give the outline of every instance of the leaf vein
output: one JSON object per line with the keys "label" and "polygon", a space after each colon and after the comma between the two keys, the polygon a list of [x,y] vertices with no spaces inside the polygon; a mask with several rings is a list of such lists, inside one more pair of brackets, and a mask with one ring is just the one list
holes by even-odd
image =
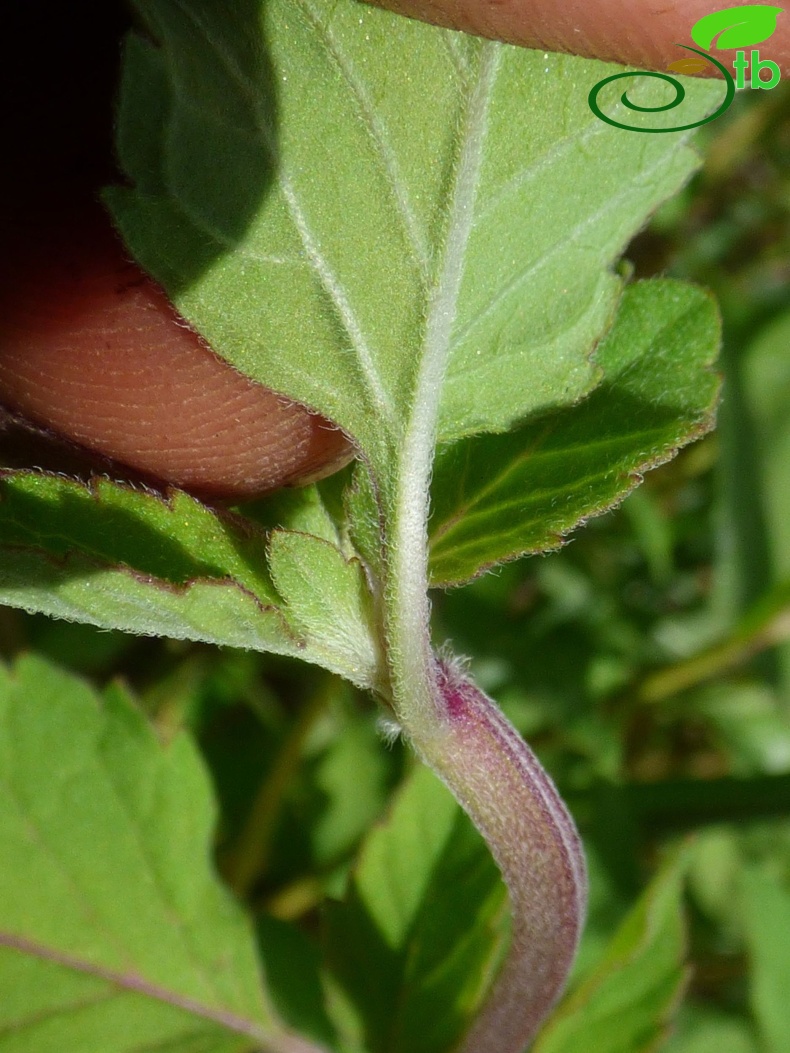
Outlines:
{"label": "leaf vein", "polygon": [[[363,377],[378,413],[395,430],[397,417],[392,399],[382,385],[375,361],[351,306],[341,286],[321,251],[302,210],[292,183],[280,162],[277,166],[278,181],[304,248],[326,294],[336,310],[349,338]],[[176,0],[180,9],[202,33],[244,95],[250,100],[256,114],[256,124],[263,140],[270,148],[272,156],[276,157],[272,135],[259,101],[256,90],[227,51],[218,44],[201,20],[180,0]]]}
{"label": "leaf vein", "polygon": [[360,78],[356,75],[353,63],[345,53],[329,23],[322,22],[314,7],[306,0],[296,0],[309,23],[316,31],[316,36],[343,77],[356,103],[360,117],[377,151],[410,244],[413,256],[424,283],[426,279],[430,255],[425,235],[421,229],[409,197],[408,191],[402,179],[396,154],[391,144],[385,127],[369,94]]}
{"label": "leaf vein", "polygon": [[117,988],[159,1001],[252,1039],[264,1046],[272,1046],[272,1035],[254,1021],[220,1008],[207,1006],[194,999],[154,983],[135,973],[123,973],[85,960],[79,957],[7,932],[0,931],[0,946],[55,965],[97,978]]}
{"label": "leaf vein", "polygon": [[[556,255],[567,251],[569,245],[577,241],[581,234],[606,216],[617,207],[624,195],[620,194],[612,194],[599,209],[590,213],[568,230],[565,238],[557,239],[537,260],[531,260],[527,266],[501,287],[495,295],[489,298],[485,306],[472,317],[454,339],[454,348],[459,347],[476,327],[498,308],[502,301],[537,273]],[[652,173],[666,164],[666,158],[660,155],[655,164],[643,171],[646,178]]]}
{"label": "leaf vein", "polygon": [[567,151],[581,147],[607,129],[607,124],[596,119],[590,126],[585,133],[580,136],[572,133],[563,139],[560,139],[535,162],[518,172],[491,197],[477,215],[475,225],[480,226],[484,224],[491,212],[510,196],[516,193],[527,183],[560,160]]}
{"label": "leaf vein", "polygon": [[358,321],[341,285],[334,274],[311,231],[306,217],[302,211],[295,192],[285,173],[280,169],[280,183],[303,245],[324,290],[339,317],[348,336],[365,384],[380,417],[386,420],[392,431],[396,430],[397,417],[393,400],[383,386],[373,355],[368,346]]}
{"label": "leaf vein", "polygon": [[444,30],[441,34],[441,41],[452,65],[462,90],[467,91],[472,70],[458,45],[456,31]]}
{"label": "leaf vein", "polygon": [[[517,508],[522,514],[526,506],[573,495],[583,486],[606,479],[614,470],[626,475],[638,473],[641,465],[622,464],[603,466],[558,487],[553,486],[531,491],[525,507],[524,498],[518,496],[487,504],[481,512],[476,512],[476,505],[488,498],[528,461],[564,459],[578,451],[586,454],[592,450],[602,450],[624,445],[625,451],[631,451],[635,440],[643,438],[651,443],[654,448],[660,443],[654,427],[608,438],[569,444],[553,450],[528,449],[508,463],[507,467],[466,501],[456,507],[453,516],[441,523],[431,535],[434,543],[449,536],[454,528],[462,524],[465,528],[469,522],[481,516],[494,518]],[[522,515],[519,521],[522,525],[530,520],[524,520]],[[646,458],[649,454],[646,449],[642,456]]]}

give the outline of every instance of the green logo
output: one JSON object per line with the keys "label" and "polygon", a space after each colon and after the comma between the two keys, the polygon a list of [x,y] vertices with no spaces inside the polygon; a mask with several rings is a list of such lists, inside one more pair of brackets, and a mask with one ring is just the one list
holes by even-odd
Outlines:
{"label": "green logo", "polygon": [[[647,128],[625,124],[606,115],[598,104],[599,93],[607,85],[624,78],[648,77],[668,82],[675,92],[674,99],[663,105],[641,106],[629,100],[627,90],[619,97],[622,105],[633,111],[655,113],[670,110],[680,105],[685,97],[685,89],[680,81],[668,74],[651,71],[623,72],[603,79],[592,88],[588,97],[590,108],[598,118],[615,127],[627,130],[652,134],[689,130],[716,119],[732,104],[736,89],[747,88],[747,70],[750,74],[748,86],[756,90],[769,90],[780,82],[780,68],[773,60],[760,58],[760,53],[754,46],[767,40],[775,31],[777,18],[783,9],[775,6],[759,4],[749,4],[710,13],[695,23],[690,34],[697,47],[678,45],[697,57],[688,56],[671,63],[668,68],[677,73],[688,74],[699,72],[708,63],[718,68],[725,78],[726,90],[724,99],[716,111],[701,120],[673,127]],[[714,47],[719,50],[738,49],[733,60],[735,76],[709,52]],[[747,58],[745,48],[751,49]]]}

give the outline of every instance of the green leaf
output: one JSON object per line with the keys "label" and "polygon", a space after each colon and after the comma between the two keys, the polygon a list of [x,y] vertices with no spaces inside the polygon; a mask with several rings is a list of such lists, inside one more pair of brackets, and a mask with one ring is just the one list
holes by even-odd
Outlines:
{"label": "green leaf", "polygon": [[207,775],[190,739],[182,733],[164,748],[121,690],[113,687],[98,699],[84,683],[35,658],[27,658],[12,671],[0,670],[0,782],[3,805],[0,811],[0,985],[0,1049],[5,1053],[95,1053],[160,1048],[179,1053],[246,1053],[252,1044],[274,1050],[293,1048],[265,1002],[252,932],[240,911],[217,880],[209,860],[215,810]]}
{"label": "green leaf", "polygon": [[[314,487],[292,498],[280,517],[283,524],[308,522],[318,535],[335,536],[336,544],[313,537],[297,544],[276,540],[276,571],[288,593],[282,597],[267,570],[267,535],[251,522],[209,508],[178,490],[165,497],[98,479],[89,486],[68,479],[31,472],[7,473],[0,483],[0,598],[6,603],[70,619],[133,632],[199,640],[305,657],[367,687],[375,684],[377,661],[366,619],[366,585],[361,565],[340,552],[332,523]],[[325,624],[314,621],[314,596],[297,585],[308,574],[319,596],[323,588],[333,599],[332,615]]]}
{"label": "green leaf", "polygon": [[90,486],[58,477],[22,472],[5,475],[0,486],[0,535],[4,557],[0,569],[3,601],[27,609],[129,631],[291,651],[296,645],[276,607],[277,595],[266,573],[264,539],[231,527],[226,530],[218,516],[185,494],[175,491],[169,500],[98,479]]}
{"label": "green leaf", "polygon": [[[696,163],[682,136],[648,136],[636,151],[628,137],[597,120],[585,104],[587,84],[600,77],[601,63],[535,53],[463,37],[350,3],[319,0],[276,0],[267,6],[248,0],[222,11],[203,0],[185,5],[139,0],[158,46],[135,34],[128,39],[118,126],[118,154],[134,185],[109,194],[130,245],[217,351],[244,372],[332,416],[360,441],[374,474],[349,502],[352,530],[380,587],[391,569],[381,563],[381,533],[394,534],[391,511],[397,489],[419,494],[425,457],[407,457],[403,436],[408,419],[434,420],[443,440],[508,426],[528,415],[570,405],[600,380],[590,349],[611,320],[620,287],[609,266],[651,209],[681,184]],[[303,655],[369,688],[381,686],[380,626],[372,627],[364,577],[351,545],[323,524],[281,526],[328,542],[275,536],[276,586],[266,570],[260,540],[247,541],[242,528],[182,497],[156,507],[156,498],[102,485],[98,502],[64,480],[23,478],[6,484],[36,498],[36,514],[5,508],[8,546],[2,577],[5,602],[95,624]],[[418,364],[438,351],[446,358],[445,381],[416,389]],[[458,181],[467,147],[476,155],[469,209],[458,209]],[[696,83],[691,108],[703,113],[717,88]],[[332,602],[320,606],[317,588],[325,583]],[[419,567],[423,554],[410,551],[403,558]],[[204,558],[202,536],[219,555]],[[64,541],[45,538],[45,521]],[[433,427],[420,427],[431,448]]]}
{"label": "green leaf", "polygon": [[657,280],[627,287],[615,323],[595,353],[604,381],[582,405],[549,413],[510,433],[471,439],[438,451],[432,488],[431,545],[431,578],[434,585],[459,584],[501,560],[558,547],[564,535],[590,516],[609,509],[638,484],[642,472],[672,457],[678,448],[711,428],[719,383],[710,366],[718,350],[719,328],[716,306],[705,292],[677,281]]}
{"label": "green leaf", "polygon": [[327,668],[342,669],[346,677],[358,686],[373,688],[384,684],[385,674],[375,647],[373,628],[373,607],[363,567],[358,558],[348,560],[336,546],[312,535],[278,530],[271,535],[269,547],[270,567],[273,579],[284,601],[286,617],[309,642],[312,658]]}
{"label": "green leaf", "polygon": [[790,944],[787,939],[790,928],[790,890],[774,878],[754,869],[744,871],[741,887],[746,933],[751,963],[750,986],[751,1005],[762,1040],[765,1053],[784,1053],[790,1046],[790,1016],[787,1003],[788,981],[790,974]]}
{"label": "green leaf", "polygon": [[655,1049],[665,1034],[686,982],[685,955],[685,930],[682,906],[682,877],[684,860],[673,860],[657,875],[637,905],[625,919],[598,966],[559,1006],[536,1041],[533,1053],[646,1053]]}
{"label": "green leaf", "polygon": [[127,567],[143,577],[159,579],[177,588],[199,579],[230,579],[259,599],[262,605],[274,605],[278,598],[266,571],[265,538],[261,532],[253,533],[232,517],[223,516],[176,489],[166,497],[99,479],[88,485],[60,477],[32,472],[5,473],[0,504],[3,545],[44,550],[53,561],[65,562],[76,552],[100,565]]}
{"label": "green leaf", "polygon": [[442,784],[425,768],[416,769],[399,793],[388,821],[370,834],[364,844],[344,903],[330,904],[326,917],[326,941],[329,965],[360,1017],[370,1053],[442,1053],[451,1047],[479,1005],[500,956],[506,932],[504,885],[483,843]]}
{"label": "green leaf", "polygon": [[[612,317],[620,283],[607,269],[650,211],[684,181],[696,163],[682,136],[649,136],[635,149],[631,138],[597,120],[586,105],[586,93],[607,68],[601,63],[513,48],[455,35],[356,4],[321,0],[277,0],[266,5],[265,36],[250,37],[250,21],[259,19],[259,6],[249,1],[229,11],[206,3],[178,5],[139,0],[160,49],[133,37],[129,42],[119,127],[122,163],[136,187],[112,190],[109,199],[130,247],[217,351],[245,373],[327,414],[357,439],[386,484],[415,389],[416,365],[434,339],[426,320],[445,280],[453,196],[472,97],[481,97],[480,162],[467,238],[453,247],[459,294],[441,325],[450,344],[439,426],[441,440],[508,426],[529,413],[572,403],[595,383],[589,351]],[[690,89],[690,108],[701,115],[720,89],[696,82]]]}
{"label": "green leaf", "polygon": [[[120,131],[128,187],[113,189],[108,199],[130,248],[214,349],[243,373],[330,417],[354,439],[370,478],[346,504],[361,520],[348,526],[369,561],[378,640],[386,641],[386,695],[404,731],[484,829],[510,885],[517,916],[515,945],[490,1000],[467,1036],[466,1049],[518,1053],[555,999],[571,959],[584,909],[584,872],[573,824],[531,753],[483,695],[435,659],[430,646],[426,534],[434,445],[506,429],[528,418],[573,405],[601,380],[591,351],[611,323],[622,288],[612,264],[652,210],[683,183],[697,162],[682,136],[644,136],[638,145],[591,113],[586,96],[608,67],[599,63],[519,49],[454,34],[344,0],[272,0],[265,5],[246,0],[227,11],[203,0],[186,5],[138,0],[159,51],[140,43],[130,45],[120,125],[151,103],[147,75],[166,92],[145,142]],[[371,968],[347,972],[345,985],[366,984],[365,1027],[372,1043],[444,1048],[469,1021],[471,995],[446,1000],[452,1020],[423,1008],[408,983],[401,1002],[376,1017],[391,984],[370,991]],[[324,643],[332,639],[318,601],[309,604],[309,574],[274,575],[275,584],[299,597],[305,629]],[[722,88],[698,81],[688,87],[688,120],[705,115]],[[393,937],[384,916],[371,921],[362,908],[350,914],[371,943]],[[532,842],[550,847],[550,861],[538,873],[523,873]],[[381,953],[381,976],[404,975],[405,965]],[[663,86],[649,85],[639,102],[661,104]],[[298,543],[307,567],[317,546]],[[422,975],[415,992],[431,988]],[[378,521],[378,546],[369,525]]]}
{"label": "green leaf", "polygon": [[[152,43],[134,35],[128,43],[119,125],[119,154],[129,182],[108,195],[129,246],[214,349],[243,373],[337,421],[356,442],[369,477],[346,502],[353,523],[298,499],[254,557],[260,582],[250,589],[222,560],[203,578],[178,582],[177,601],[220,587],[242,605],[260,646],[313,658],[367,686],[385,686],[397,719],[485,830],[513,890],[517,935],[487,1008],[468,1030],[504,950],[504,892],[495,867],[446,793],[423,774],[410,783],[390,824],[368,840],[345,903],[329,913],[329,946],[336,976],[359,1015],[371,1050],[445,1051],[467,1030],[466,1049],[518,1053],[556,997],[570,961],[584,910],[584,869],[571,819],[523,741],[450,662],[437,662],[430,649],[425,538],[434,447],[569,409],[602,380],[592,349],[611,324],[622,288],[613,263],[652,210],[685,180],[697,162],[682,136],[645,136],[637,144],[590,113],[586,95],[608,66],[459,36],[344,0],[242,0],[222,8],[209,0],[138,0]],[[122,571],[124,588],[86,574],[93,549],[70,532],[65,566],[77,566],[82,611],[110,592],[109,621],[132,595],[154,630],[166,622],[157,603],[163,579]],[[697,82],[688,89],[689,120],[706,113],[720,87]],[[244,561],[245,539],[214,525],[231,569]],[[33,550],[14,534],[9,544],[44,562],[50,545],[34,522]],[[167,516],[155,529],[182,546],[181,525]],[[368,582],[348,538],[357,539],[372,575]],[[57,601],[75,603],[58,569]],[[649,85],[640,102],[661,101],[661,88]],[[206,604],[190,616],[202,626],[211,615]],[[386,686],[379,661],[379,641],[386,641]],[[99,570],[116,576],[118,566],[108,556]],[[528,869],[538,850],[542,866]]]}
{"label": "green leaf", "polygon": [[749,4],[729,8],[711,13],[698,20],[692,28],[691,37],[700,47],[710,50],[715,39],[717,50],[725,49],[746,48],[760,43],[768,39],[775,32],[777,17],[783,9],[775,6],[760,4]]}

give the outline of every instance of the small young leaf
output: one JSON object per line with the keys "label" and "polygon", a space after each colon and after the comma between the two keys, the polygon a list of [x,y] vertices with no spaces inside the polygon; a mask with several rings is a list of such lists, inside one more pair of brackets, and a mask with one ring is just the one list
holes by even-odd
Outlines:
{"label": "small young leaf", "polygon": [[381,656],[377,651],[371,599],[364,570],[358,558],[348,560],[336,546],[312,535],[282,530],[272,532],[269,544],[270,571],[283,601],[283,615],[305,641],[314,661],[340,672],[359,687],[375,689],[385,679]]}
{"label": "small young leaf", "polygon": [[588,517],[611,508],[640,481],[640,473],[670,458],[680,447],[711,428],[719,383],[710,367],[719,347],[719,325],[715,303],[703,291],[676,281],[656,280],[627,287],[614,325],[596,351],[596,361],[604,376],[601,386],[581,405],[548,413],[508,434],[473,438],[438,451],[432,488],[431,547],[431,580],[434,585],[460,584],[497,562],[559,546],[564,535]]}
{"label": "small young leaf", "polygon": [[650,1053],[664,1035],[685,985],[685,930],[682,906],[682,860],[674,860],[656,877],[638,904],[624,921],[599,965],[560,1005],[535,1042],[533,1053]]}
{"label": "small young leaf", "polygon": [[97,1049],[121,1053],[164,1047],[182,1053],[243,1053],[253,1045],[284,1052],[310,1049],[276,1023],[265,1001],[252,933],[241,913],[216,878],[209,863],[214,807],[207,775],[190,740],[183,733],[163,748],[140,714],[117,687],[98,699],[85,684],[36,658],[23,659],[13,671],[0,670],[0,782],[3,804],[0,815],[0,1049],[16,1053],[96,1053]]}
{"label": "small young leaf", "polygon": [[[31,472],[6,473],[0,484],[0,597],[9,604],[58,616],[138,633],[190,639],[299,656],[325,666],[364,687],[375,686],[377,673],[372,633],[366,622],[366,585],[360,564],[338,550],[338,535],[314,487],[293,500],[285,522],[303,523],[319,531],[319,536],[287,534],[300,543],[275,542],[278,575],[288,587],[288,602],[283,601],[267,569],[267,535],[251,521],[209,508],[180,491],[172,490],[167,498],[100,479],[89,486],[68,479]],[[321,593],[297,588],[309,578],[332,594],[332,611],[315,623],[315,605]],[[336,545],[322,539],[333,535]]]}
{"label": "small young leaf", "polygon": [[777,17],[783,9],[775,6],[762,4],[749,4],[737,6],[714,12],[704,16],[696,22],[691,31],[692,39],[702,48],[710,50],[715,39],[717,50],[725,49],[746,48],[760,43],[768,39],[775,32]]}

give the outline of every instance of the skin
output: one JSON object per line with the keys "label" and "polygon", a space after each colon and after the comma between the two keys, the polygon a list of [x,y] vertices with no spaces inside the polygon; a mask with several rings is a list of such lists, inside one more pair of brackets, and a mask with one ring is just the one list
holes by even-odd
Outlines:
{"label": "skin", "polygon": [[[131,262],[103,215],[93,205],[76,213],[72,207],[55,209],[34,236],[27,226],[5,257],[5,272],[0,275],[0,400],[11,409],[93,451],[133,467],[144,474],[213,499],[238,500],[317,478],[342,466],[354,453],[346,438],[323,419],[243,377],[215,356],[175,313],[160,289]],[[683,55],[674,42],[691,43],[690,30],[695,21],[720,5],[704,0],[388,0],[386,5],[408,16],[529,47],[574,53],[660,70]],[[790,14],[779,18],[776,32],[760,51],[790,71]]]}
{"label": "skin", "polygon": [[[564,52],[613,61],[642,68],[662,70],[685,54],[676,44],[692,44],[691,27],[702,17],[711,12],[741,5],[725,0],[387,0],[382,6],[428,22],[531,48]],[[790,73],[790,15],[779,16],[776,29],[770,40],[758,46],[762,58],[769,57],[778,62],[784,74]],[[725,64],[731,63],[732,53],[714,52]]]}
{"label": "skin", "polygon": [[336,470],[350,459],[353,450],[343,434],[323,418],[240,375],[213,353],[176,313],[159,287],[131,262],[107,219],[96,211],[48,229],[46,240],[33,239],[8,257],[13,260],[0,281],[0,392],[7,407],[99,454],[113,458],[147,475],[213,499],[246,499],[289,485],[308,482]]}

